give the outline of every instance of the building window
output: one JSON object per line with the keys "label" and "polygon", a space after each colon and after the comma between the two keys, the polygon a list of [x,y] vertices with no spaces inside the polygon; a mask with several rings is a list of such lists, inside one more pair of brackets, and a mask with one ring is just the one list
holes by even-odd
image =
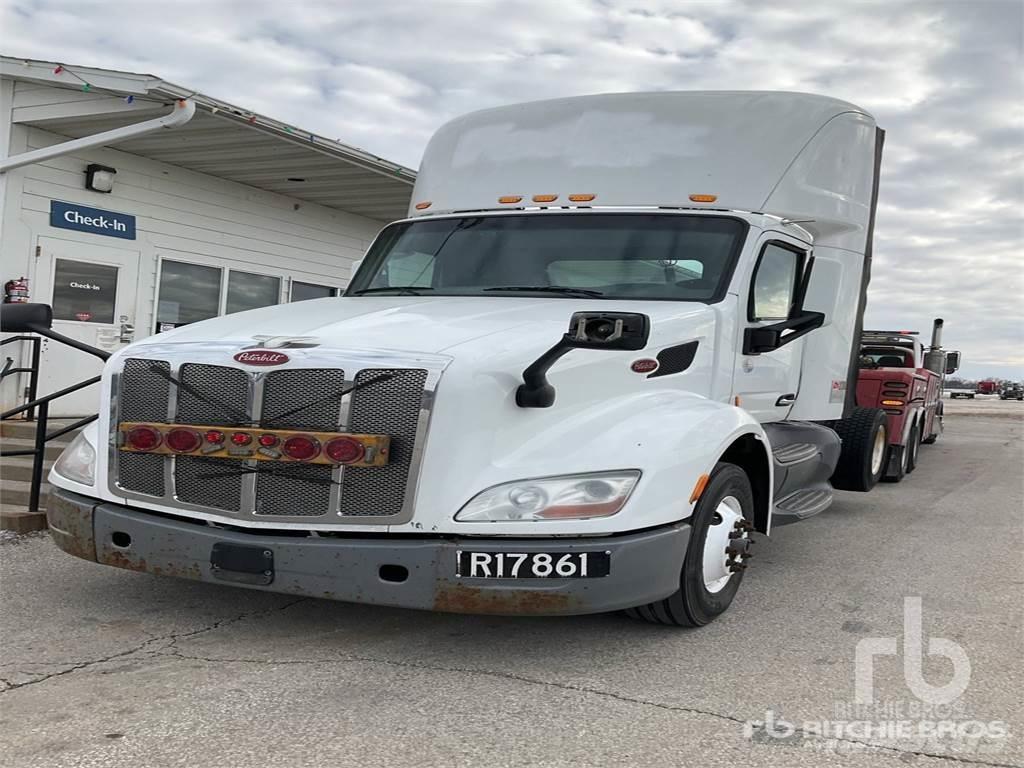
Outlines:
{"label": "building window", "polygon": [[54,320],[61,320],[110,324],[114,322],[115,305],[118,271],[118,267],[56,258],[52,307]]}
{"label": "building window", "polygon": [[220,313],[221,270],[213,267],[164,260],[162,264],[157,307],[157,331],[166,331],[179,326],[215,317]]}
{"label": "building window", "polygon": [[294,302],[328,297],[336,295],[333,287],[303,282],[297,281],[292,281],[291,286],[291,294],[290,301]]}
{"label": "building window", "polygon": [[235,271],[231,270],[229,274],[226,308],[225,314],[229,314],[277,304],[280,297],[280,279],[276,277]]}

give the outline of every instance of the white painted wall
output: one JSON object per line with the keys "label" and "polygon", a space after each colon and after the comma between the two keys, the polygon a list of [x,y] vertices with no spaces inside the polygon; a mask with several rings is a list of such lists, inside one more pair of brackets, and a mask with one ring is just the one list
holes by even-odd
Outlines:
{"label": "white painted wall", "polygon": [[[13,170],[2,183],[0,222],[0,283],[22,275],[29,276],[33,301],[49,303],[37,280],[36,248],[40,238],[56,237],[95,245],[137,249],[140,253],[135,317],[136,339],[147,337],[153,328],[158,258],[213,265],[284,276],[303,281],[342,287],[347,284],[351,263],[359,258],[384,223],[111,149],[99,149]],[[50,200],[73,202],[136,216],[137,238],[134,242],[49,226]],[[65,141],[65,137],[20,124],[10,125],[10,81],[2,81],[0,112],[2,146],[12,155]],[[115,188],[110,195],[84,189],[84,169],[91,162],[117,168]],[[4,409],[21,402],[20,393],[26,383],[13,376],[3,383],[0,395]],[[7,345],[0,356],[1,363],[17,345]],[[81,378],[69,375],[69,384]]]}

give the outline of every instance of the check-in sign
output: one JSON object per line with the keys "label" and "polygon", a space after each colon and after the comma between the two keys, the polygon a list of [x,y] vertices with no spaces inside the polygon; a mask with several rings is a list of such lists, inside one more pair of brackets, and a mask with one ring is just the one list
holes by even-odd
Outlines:
{"label": "check-in sign", "polygon": [[51,200],[50,225],[54,227],[92,233],[100,235],[132,240],[136,239],[136,220],[134,216],[61,201]]}

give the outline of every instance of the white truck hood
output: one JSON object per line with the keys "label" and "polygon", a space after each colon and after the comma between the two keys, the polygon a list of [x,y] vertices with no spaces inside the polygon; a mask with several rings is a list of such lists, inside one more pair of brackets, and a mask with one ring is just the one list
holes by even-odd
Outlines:
{"label": "white truck hood", "polygon": [[207,320],[152,337],[141,343],[239,341],[251,346],[255,337],[309,337],[320,346],[355,350],[361,349],[427,353],[443,353],[468,342],[501,333],[517,337],[524,343],[536,345],[537,356],[555,342],[568,328],[570,316],[576,311],[640,311],[650,315],[655,331],[660,320],[707,312],[707,306],[697,303],[612,301],[596,299],[535,298],[507,296],[483,297],[447,297],[380,296],[376,297],[327,298],[269,307]]}

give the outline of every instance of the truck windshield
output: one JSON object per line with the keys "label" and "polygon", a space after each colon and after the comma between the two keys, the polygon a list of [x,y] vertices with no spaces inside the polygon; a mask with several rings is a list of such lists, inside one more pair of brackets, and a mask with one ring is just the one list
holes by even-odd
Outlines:
{"label": "truck windshield", "polygon": [[716,301],[724,292],[746,233],[747,223],[735,218],[670,214],[593,213],[543,214],[461,217],[398,223],[382,231],[345,295],[405,294],[433,296],[472,295],[542,295],[554,298],[584,298]]}

